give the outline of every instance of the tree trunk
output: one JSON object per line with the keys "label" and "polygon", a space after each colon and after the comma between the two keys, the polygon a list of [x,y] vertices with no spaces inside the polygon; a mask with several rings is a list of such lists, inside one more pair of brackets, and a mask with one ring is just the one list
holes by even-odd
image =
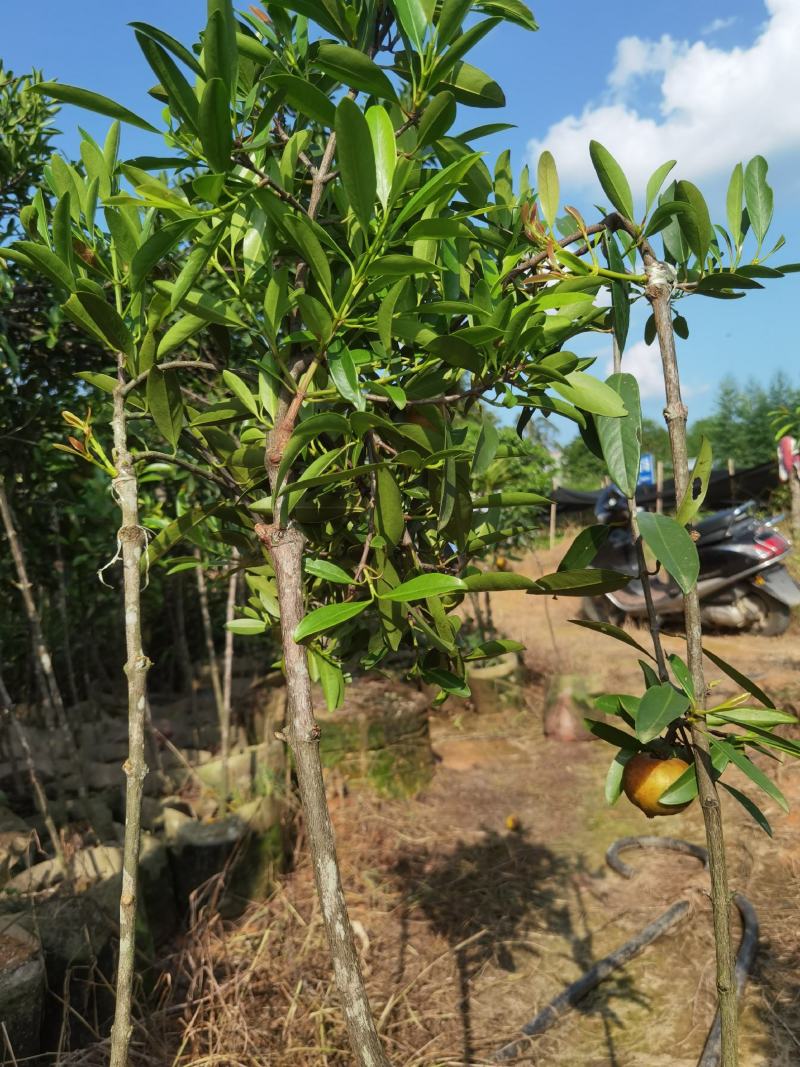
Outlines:
{"label": "tree trunk", "polygon": [[286,739],[293,753],[317,887],[333,964],[334,976],[344,1009],[352,1052],[359,1067],[390,1067],[374,1025],[342,887],[333,829],[328,808],[319,749],[320,729],[314,718],[310,679],[305,648],[294,641],[293,632],[304,616],[302,571],[304,539],[298,528],[258,525],[256,531],[270,553],[275,573],[281,616],[281,633],[287,691]]}
{"label": "tree trunk", "polygon": [[50,653],[45,640],[40,617],[32,592],[32,586],[28,576],[23,550],[17,532],[13,514],[6,494],[4,478],[0,477],[0,512],[18,577],[18,584],[23,600],[34,649],[34,658],[38,674],[43,681],[46,701],[54,715],[57,726],[62,736],[65,749],[77,774],[77,792],[84,804],[84,815],[88,817],[88,795],[84,776],[80,773],[81,763],[74,738],[67,719],[63,701],[54,670]]}
{"label": "tree trunk", "polygon": [[[737,998],[730,916],[730,902],[721,811],[717,789],[713,778],[708,741],[702,724],[694,723],[691,730],[692,750],[708,845],[716,955],[716,972],[722,1035],[722,1067],[737,1067]],[[666,396],[665,418],[668,426],[674,471],[676,502],[680,502],[686,492],[689,480],[686,434],[687,410],[682,400],[670,304],[674,273],[669,264],[645,261],[649,283],[645,292],[653,310],[662,361]],[[705,708],[706,688],[704,677],[699,599],[696,587],[684,597],[684,604],[688,662],[699,707]]]}
{"label": "tree trunk", "polygon": [[113,431],[116,473],[112,484],[121,515],[121,526],[117,535],[123,563],[125,614],[126,661],[124,669],[127,678],[129,754],[124,766],[127,781],[122,881],[120,903],[120,935],[115,1012],[111,1038],[110,1067],[127,1067],[131,1026],[131,1006],[135,959],[135,937],[141,809],[143,783],[148,771],[145,761],[146,679],[150,663],[141,647],[140,561],[145,541],[144,532],[139,522],[138,486],[134,463],[128,447],[125,408],[125,356],[119,353],[117,383],[114,393]]}
{"label": "tree trunk", "polygon": [[227,809],[228,795],[228,754],[224,747],[223,737],[227,738],[227,730],[225,723],[224,699],[218,662],[216,654],[206,581],[200,549],[195,547],[194,554],[199,563],[195,569],[199,601],[210,674],[220,732],[221,746],[221,791],[220,804],[223,810]]}

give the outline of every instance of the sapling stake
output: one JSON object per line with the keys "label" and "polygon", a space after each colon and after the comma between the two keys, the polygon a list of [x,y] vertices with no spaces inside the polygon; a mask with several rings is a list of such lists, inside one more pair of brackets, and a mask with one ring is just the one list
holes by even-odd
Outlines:
{"label": "sapling stake", "polygon": [[[730,901],[720,803],[712,772],[708,740],[701,725],[694,721],[691,726],[691,745],[707,839],[716,953],[717,982],[722,1038],[722,1067],[737,1067],[737,995],[730,918]],[[644,259],[648,282],[645,292],[652,308],[661,355],[666,397],[665,417],[668,427],[674,471],[676,500],[681,501],[690,482],[686,433],[687,409],[682,400],[670,303],[674,281],[674,270],[645,250]],[[705,709],[706,686],[704,676],[699,598],[696,587],[683,597],[688,660],[698,708]]]}
{"label": "sapling stake", "polygon": [[[0,513],[13,558],[33,645],[35,670],[41,681],[46,706],[51,713],[62,736],[66,752],[73,767],[77,770],[81,765],[74,737],[67,718],[63,700],[53,666],[49,649],[46,642],[38,608],[35,602],[25,560],[24,552],[18,535],[13,513],[6,491],[4,479],[0,476]],[[77,789],[84,808],[84,816],[88,818],[88,794],[84,777],[77,774]]]}
{"label": "sapling stake", "polygon": [[226,604],[226,629],[223,662],[222,693],[222,713],[220,722],[221,734],[221,753],[226,801],[229,788],[228,771],[230,748],[233,673],[234,657],[234,633],[227,626],[233,621],[235,613],[239,574],[237,563],[239,556],[238,550],[233,548],[231,560],[233,568],[228,581],[228,592]]}
{"label": "sapling stake", "polygon": [[[46,794],[37,774],[30,744],[25,730],[18,718],[12,701],[2,675],[0,675],[0,704],[4,718],[15,735],[22,751],[35,801],[43,820],[55,856],[65,873],[67,869],[61,840],[51,814]],[[12,747],[10,735],[8,748]]]}
{"label": "sapling stake", "polygon": [[131,1026],[131,1006],[135,959],[135,938],[141,811],[143,783],[148,771],[145,761],[145,734],[147,701],[146,680],[150,662],[142,649],[140,563],[146,536],[139,522],[138,482],[127,438],[125,402],[125,354],[117,353],[117,385],[115,390],[112,422],[116,473],[111,484],[121,512],[121,525],[117,535],[123,564],[126,650],[127,656],[124,670],[127,677],[129,752],[124,768],[127,779],[122,884],[120,903],[120,935],[115,1012],[111,1038],[110,1067],[127,1067]]}
{"label": "sapling stake", "polygon": [[200,549],[195,547],[194,554],[199,563],[195,569],[199,602],[206,646],[209,670],[217,713],[221,744],[221,789],[220,806],[223,811],[227,809],[228,791],[228,770],[227,729],[225,723],[224,697],[214,640],[207,588]]}

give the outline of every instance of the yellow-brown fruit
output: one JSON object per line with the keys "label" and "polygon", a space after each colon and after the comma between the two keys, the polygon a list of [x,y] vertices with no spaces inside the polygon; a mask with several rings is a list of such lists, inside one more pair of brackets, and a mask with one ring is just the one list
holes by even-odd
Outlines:
{"label": "yellow-brown fruit", "polygon": [[661,759],[644,753],[638,753],[629,760],[625,766],[622,781],[623,789],[628,799],[645,813],[648,817],[674,815],[685,809],[691,801],[677,805],[660,804],[659,798],[687,769],[689,765],[680,758]]}
{"label": "yellow-brown fruit", "polygon": [[495,558],[495,566],[497,570],[504,571],[507,569],[508,563],[507,557],[499,556]]}

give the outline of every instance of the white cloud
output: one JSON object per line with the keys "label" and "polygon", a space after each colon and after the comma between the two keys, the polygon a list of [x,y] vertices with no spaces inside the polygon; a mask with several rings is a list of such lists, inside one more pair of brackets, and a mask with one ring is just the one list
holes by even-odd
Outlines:
{"label": "white cloud", "polygon": [[738,20],[738,16],[729,16],[731,17],[717,18],[705,26],[700,31],[702,35],[710,35],[728,28],[735,24]]}
{"label": "white cloud", "polygon": [[[644,341],[639,341],[624,349],[622,356],[622,371],[633,375],[637,378],[641,398],[645,400],[664,397],[664,385],[661,361],[657,345],[647,346]],[[613,372],[613,357],[609,354],[605,360],[602,377],[606,377]]]}
{"label": "white cloud", "polygon": [[[751,45],[727,50],[710,46],[705,41],[685,42],[666,35],[655,41],[630,36],[619,41],[614,67],[609,73],[606,100],[588,105],[580,115],[568,115],[553,125],[542,139],[529,141],[529,153],[534,164],[545,147],[554,154],[564,186],[597,188],[588,153],[588,140],[595,139],[604,144],[621,163],[635,191],[641,192],[653,168],[664,159],[677,158],[683,176],[696,178],[728,172],[736,162],[757,153],[772,157],[800,146],[800,63],[796,54],[800,34],[800,3],[796,0],[765,0],[769,18]],[[641,80],[646,77],[656,80],[658,105],[649,115],[641,112]]]}

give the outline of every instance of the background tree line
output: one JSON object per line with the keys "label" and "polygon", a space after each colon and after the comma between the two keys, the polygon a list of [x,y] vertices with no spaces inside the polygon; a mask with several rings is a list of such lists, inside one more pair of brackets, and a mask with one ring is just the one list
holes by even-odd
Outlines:
{"label": "background tree line", "polygon": [[[786,374],[778,371],[766,385],[752,378],[741,385],[734,376],[725,376],[718,385],[712,414],[692,421],[688,428],[688,447],[691,456],[697,456],[701,438],[706,437],[711,443],[715,468],[725,467],[728,459],[734,460],[737,471],[775,460],[776,451],[773,412],[780,407],[794,408],[800,405],[800,388],[794,385]],[[597,489],[606,471],[603,461],[587,450],[579,435],[564,446],[560,460],[560,480],[563,485],[577,489]],[[672,476],[668,434],[662,423],[645,417],[642,421],[642,451],[651,453],[663,463],[666,477]]]}

